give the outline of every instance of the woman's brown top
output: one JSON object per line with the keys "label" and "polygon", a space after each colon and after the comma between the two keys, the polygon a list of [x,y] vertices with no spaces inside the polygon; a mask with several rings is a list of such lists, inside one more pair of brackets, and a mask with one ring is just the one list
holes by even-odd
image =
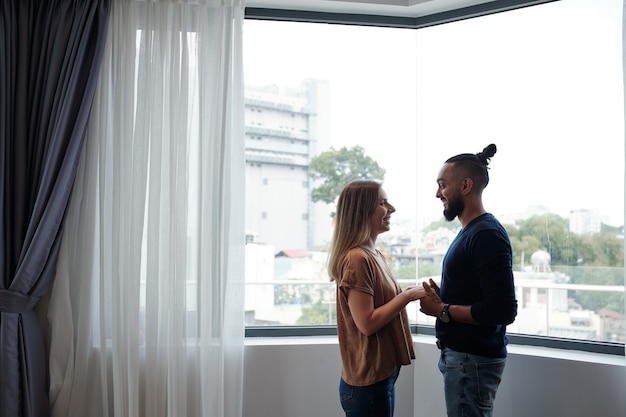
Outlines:
{"label": "woman's brown top", "polygon": [[401,288],[393,276],[382,254],[378,251],[373,252],[365,248],[360,247],[349,250],[343,261],[341,279],[337,286],[337,323],[339,343],[342,361],[342,378],[347,384],[355,386],[367,386],[385,379],[391,375],[398,366],[410,364],[415,357],[406,308],[386,325],[373,335],[366,336],[359,331],[353,319],[348,305],[346,289],[362,291],[374,297],[374,309],[388,302],[401,292]]}

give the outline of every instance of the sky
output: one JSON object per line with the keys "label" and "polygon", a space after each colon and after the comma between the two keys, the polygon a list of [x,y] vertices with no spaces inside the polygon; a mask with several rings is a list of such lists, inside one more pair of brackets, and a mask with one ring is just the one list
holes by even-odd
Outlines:
{"label": "sky", "polygon": [[277,84],[295,87],[309,77],[328,81],[330,89],[330,142],[335,148],[359,145],[387,171],[384,187],[400,218],[415,218],[420,225],[441,218],[442,204],[435,197],[437,171],[448,157],[464,152],[476,153],[492,142],[499,148],[490,165],[491,182],[484,193],[485,208],[498,216],[514,216],[541,205],[566,218],[571,210],[586,209],[598,211],[607,224],[624,225],[624,135],[621,34],[621,0],[564,0],[524,9],[417,30],[247,20],[244,24],[244,78],[247,85]]}

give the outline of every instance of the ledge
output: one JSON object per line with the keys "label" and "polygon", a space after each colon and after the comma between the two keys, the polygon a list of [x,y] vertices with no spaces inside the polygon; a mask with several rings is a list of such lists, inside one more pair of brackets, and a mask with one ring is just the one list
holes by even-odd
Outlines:
{"label": "ledge", "polygon": [[[626,368],[626,360],[624,356],[573,350],[569,349],[559,349],[546,347],[509,344],[508,349],[509,355],[516,355],[546,358],[568,361],[572,361],[617,366]],[[245,339],[245,346],[281,346],[334,345],[338,344],[337,336],[296,336],[274,337],[249,337]],[[435,349],[435,340],[434,336],[428,335],[413,335],[413,340],[415,344],[428,345]]]}

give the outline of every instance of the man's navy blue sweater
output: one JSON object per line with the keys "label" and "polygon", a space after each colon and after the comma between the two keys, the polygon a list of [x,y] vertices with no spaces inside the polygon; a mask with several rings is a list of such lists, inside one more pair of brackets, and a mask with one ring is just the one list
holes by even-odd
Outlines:
{"label": "man's navy blue sweater", "polygon": [[451,244],[443,260],[440,296],[444,303],[455,305],[471,305],[472,317],[479,325],[456,322],[443,323],[437,319],[436,335],[443,345],[456,351],[491,357],[507,357],[506,345],[508,341],[506,334],[506,326],[514,321],[517,313],[517,305],[512,268],[512,250],[507,232],[497,219],[490,213],[486,213],[473,220],[461,230]]}

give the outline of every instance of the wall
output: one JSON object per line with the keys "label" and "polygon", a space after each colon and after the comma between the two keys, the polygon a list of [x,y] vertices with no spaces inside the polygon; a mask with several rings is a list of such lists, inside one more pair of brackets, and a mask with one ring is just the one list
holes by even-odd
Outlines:
{"label": "wall", "polygon": [[[502,417],[554,416],[581,417],[597,416],[610,417],[626,416],[626,376],[624,357],[529,347],[511,346],[503,380],[496,401],[495,416]],[[243,417],[339,417],[343,415],[338,398],[338,386],[340,359],[335,337],[307,337],[303,338],[249,338],[246,342],[245,353]],[[412,366],[403,367],[396,388],[396,417],[445,417],[441,377],[436,365],[438,354],[433,338],[428,336],[415,336],[416,358]]]}

